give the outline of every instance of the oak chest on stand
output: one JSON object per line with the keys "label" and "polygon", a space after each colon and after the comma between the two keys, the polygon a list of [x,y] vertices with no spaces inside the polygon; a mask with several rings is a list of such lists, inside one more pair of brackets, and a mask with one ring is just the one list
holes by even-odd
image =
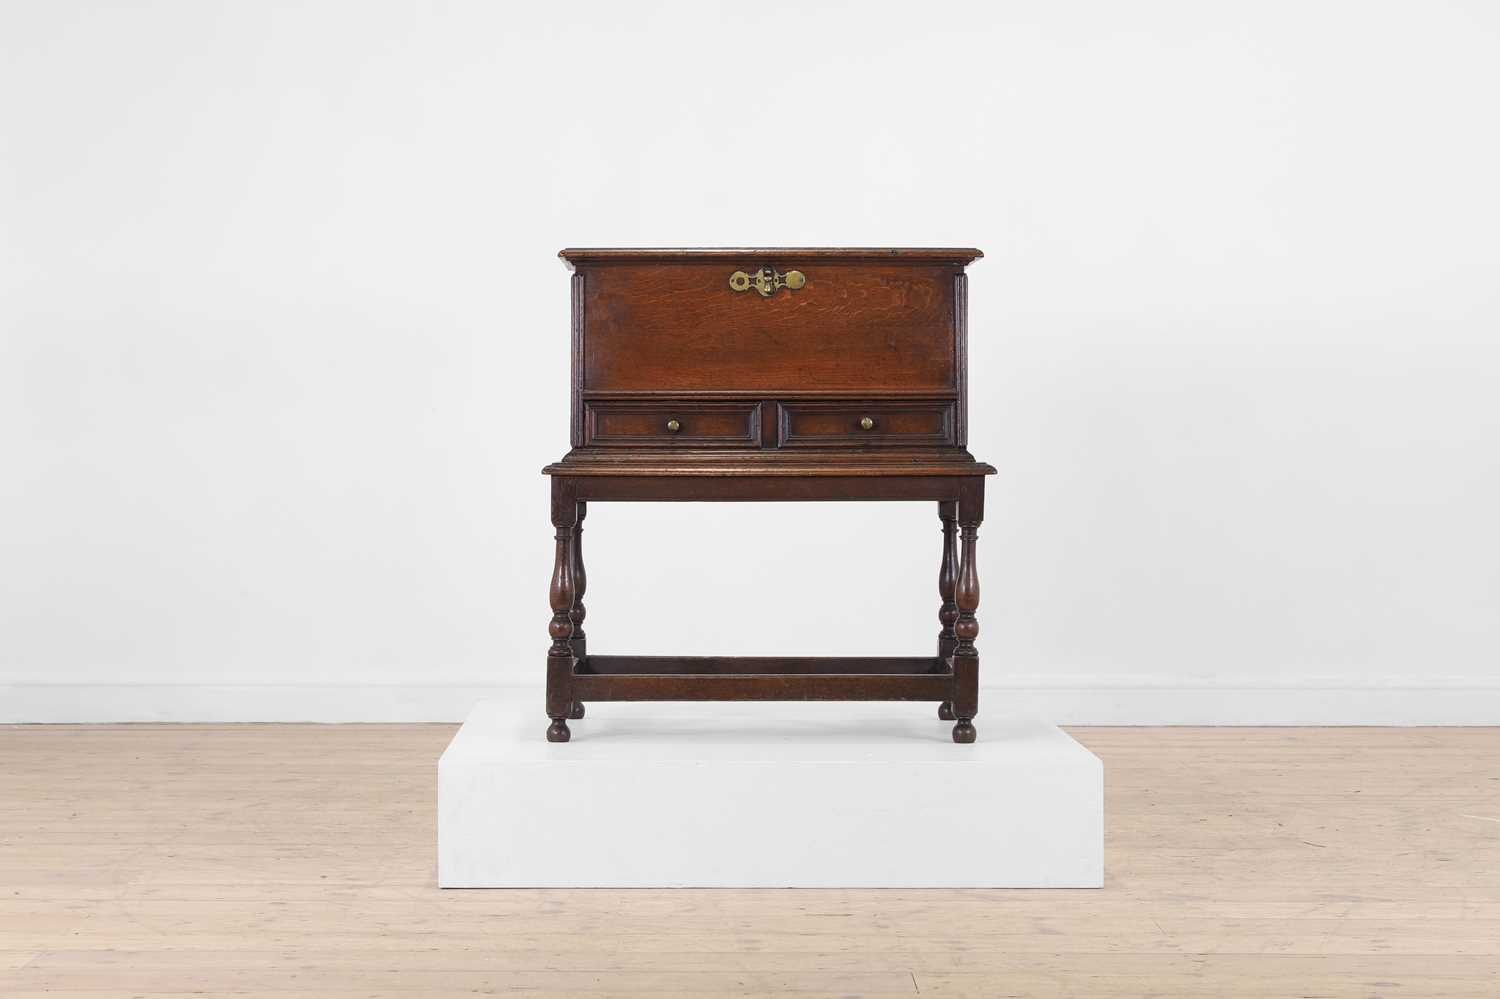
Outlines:
{"label": "oak chest on stand", "polygon": [[[957,743],[974,742],[978,706],[977,535],[983,515],[985,477],[996,471],[967,452],[966,266],[982,255],[976,249],[565,249],[559,254],[572,271],[571,451],[543,470],[551,477],[551,518],[556,531],[546,692],[547,740],[566,743],[587,702],[621,700],[878,700],[934,702]],[[821,501],[923,501],[935,503],[943,532],[935,656],[814,658],[627,656],[591,654],[586,647],[582,526],[589,503],[611,501]]]}

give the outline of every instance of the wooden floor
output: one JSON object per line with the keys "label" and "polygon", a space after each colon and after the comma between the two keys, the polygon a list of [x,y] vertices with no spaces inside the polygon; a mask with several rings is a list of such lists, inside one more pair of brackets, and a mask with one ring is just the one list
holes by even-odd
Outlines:
{"label": "wooden floor", "polygon": [[[453,726],[237,726],[0,727],[0,996],[454,996],[518,990],[541,996],[921,995],[925,997],[1264,996],[1500,996],[1500,729],[1081,729],[1074,734],[1105,760],[1107,793],[1107,882],[1103,891],[440,891],[434,887],[435,762]],[[962,800],[931,818],[934,842],[965,816]]]}

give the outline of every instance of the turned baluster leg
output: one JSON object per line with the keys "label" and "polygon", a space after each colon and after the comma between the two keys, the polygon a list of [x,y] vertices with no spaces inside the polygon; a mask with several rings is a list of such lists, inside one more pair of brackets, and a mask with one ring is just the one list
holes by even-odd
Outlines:
{"label": "turned baluster leg", "polygon": [[[941,605],[938,615],[941,627],[937,645],[939,658],[945,671],[949,666],[948,659],[953,655],[957,640],[954,629],[959,613],[955,598],[955,588],[959,570],[957,540],[957,503],[953,501],[940,501],[938,505],[943,535],[943,550],[938,581]],[[950,721],[955,720],[951,701],[945,701],[939,706],[938,715],[940,719]]]}
{"label": "turned baluster leg", "polygon": [[[586,516],[587,502],[579,501],[577,505],[577,521],[572,532],[572,569],[574,585],[574,600],[570,615],[572,634],[570,641],[573,656],[581,663],[586,657],[586,635],[583,628],[586,611],[583,601],[586,590],[586,575],[582,551],[583,522]],[[574,720],[583,718],[585,712],[583,702],[573,701],[568,717]]]}
{"label": "turned baluster leg", "polygon": [[976,614],[980,596],[977,556],[977,537],[982,518],[982,492],[966,489],[964,500],[960,502],[959,519],[961,539],[961,563],[955,591],[958,616],[954,629],[957,640],[953,656],[954,690],[953,712],[957,721],[951,734],[956,743],[973,743],[977,737],[972,721],[978,711],[978,653],[973,641],[980,634]]}
{"label": "turned baluster leg", "polygon": [[572,679],[574,656],[570,640],[573,633],[572,613],[575,597],[573,540],[577,517],[577,506],[568,490],[559,485],[558,478],[553,477],[552,521],[555,529],[556,546],[553,572],[549,588],[549,601],[553,613],[549,626],[549,634],[552,640],[547,657],[546,713],[552,721],[545,735],[549,742],[567,742],[571,736],[566,721],[572,709]]}

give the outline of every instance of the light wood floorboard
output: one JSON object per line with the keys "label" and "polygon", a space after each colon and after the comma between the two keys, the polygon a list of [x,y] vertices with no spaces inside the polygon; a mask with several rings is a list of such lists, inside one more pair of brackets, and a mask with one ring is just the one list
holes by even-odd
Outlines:
{"label": "light wood floorboard", "polygon": [[[0,996],[454,997],[518,991],[541,997],[782,995],[972,997],[1500,997],[1500,729],[1075,729],[1074,734],[1106,762],[1106,887],[1101,891],[444,891],[435,888],[435,761],[455,729],[450,725],[0,726]],[[964,816],[961,800],[949,815],[933,815],[934,840]]]}

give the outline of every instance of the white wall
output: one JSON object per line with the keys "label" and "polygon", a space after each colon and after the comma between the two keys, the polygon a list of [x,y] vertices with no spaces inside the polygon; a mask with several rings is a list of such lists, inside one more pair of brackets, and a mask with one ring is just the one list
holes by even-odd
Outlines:
{"label": "white wall", "polygon": [[[457,717],[490,686],[541,681],[552,543],[541,466],[566,448],[568,275],[553,254],[564,245],[979,245],[988,256],[972,268],[972,451],[999,466],[981,539],[986,702],[1014,701],[1071,721],[1500,721],[1500,131],[1500,7],[1483,3],[628,4],[8,3],[0,13],[0,685],[0,719]],[[588,519],[590,637],[597,651],[923,653],[935,640],[938,520],[926,506],[619,506],[595,506]]]}

